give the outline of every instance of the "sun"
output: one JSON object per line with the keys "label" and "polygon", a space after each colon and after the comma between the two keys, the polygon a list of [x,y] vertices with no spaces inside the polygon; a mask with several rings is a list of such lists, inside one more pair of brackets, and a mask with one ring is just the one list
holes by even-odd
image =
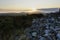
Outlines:
{"label": "sun", "polygon": [[36,8],[31,8],[30,12],[29,10],[28,12],[33,13],[31,12],[36,12],[37,11]]}
{"label": "sun", "polygon": [[32,11],[36,11],[36,8],[32,8]]}

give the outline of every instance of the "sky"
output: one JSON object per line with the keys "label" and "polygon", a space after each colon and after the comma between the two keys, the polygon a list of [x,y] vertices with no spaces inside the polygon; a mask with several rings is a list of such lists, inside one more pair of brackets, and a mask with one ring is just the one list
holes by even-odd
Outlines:
{"label": "sky", "polygon": [[5,10],[3,9],[10,10],[22,10],[29,9],[33,9],[33,8],[37,9],[40,8],[38,9],[43,8],[60,8],[60,0],[0,0],[0,10]]}

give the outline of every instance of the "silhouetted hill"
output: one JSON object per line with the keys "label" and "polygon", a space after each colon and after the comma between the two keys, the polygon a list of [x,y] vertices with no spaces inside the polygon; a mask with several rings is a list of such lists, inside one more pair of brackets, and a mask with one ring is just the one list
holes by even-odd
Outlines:
{"label": "silhouetted hill", "polygon": [[42,13],[50,13],[53,12],[51,13],[59,12],[59,10],[60,8],[45,8],[41,9],[36,9]]}

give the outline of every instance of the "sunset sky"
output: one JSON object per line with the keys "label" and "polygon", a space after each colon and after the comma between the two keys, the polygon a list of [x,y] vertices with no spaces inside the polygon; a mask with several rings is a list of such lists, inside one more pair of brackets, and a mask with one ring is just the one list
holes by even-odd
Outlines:
{"label": "sunset sky", "polygon": [[60,0],[0,0],[0,10],[5,10],[3,9],[8,10],[19,10],[32,9],[45,8],[60,8]]}

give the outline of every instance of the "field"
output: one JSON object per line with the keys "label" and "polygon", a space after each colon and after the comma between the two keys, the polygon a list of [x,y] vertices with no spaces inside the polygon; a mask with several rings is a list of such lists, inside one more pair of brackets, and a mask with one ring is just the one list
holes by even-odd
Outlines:
{"label": "field", "polygon": [[[53,15],[51,16],[56,17],[60,16],[60,14],[58,13],[53,13],[49,14],[43,14],[45,15],[41,14],[37,14],[25,15],[21,15],[23,16],[19,15],[15,16],[16,15],[12,16],[14,15],[10,16],[12,15],[5,15],[5,14],[1,16],[0,17],[0,40],[20,40],[18,39],[22,40],[28,40],[28,39],[25,34],[27,34],[25,32],[26,28],[30,28],[32,25],[32,23],[33,19],[40,18],[48,17],[48,15]],[[21,38],[22,38],[23,39],[21,39]]]}

